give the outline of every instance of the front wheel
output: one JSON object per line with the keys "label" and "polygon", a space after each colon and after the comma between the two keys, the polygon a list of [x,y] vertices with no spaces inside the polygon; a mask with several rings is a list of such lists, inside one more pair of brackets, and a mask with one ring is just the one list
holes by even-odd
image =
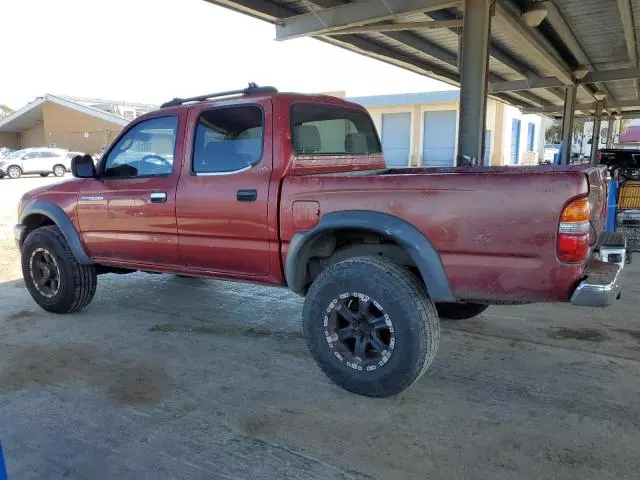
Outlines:
{"label": "front wheel", "polygon": [[373,257],[355,257],[330,266],[317,277],[306,296],[303,314],[304,333],[311,352],[319,366],[331,380],[341,387],[352,392],[373,397],[386,397],[397,394],[409,387],[426,371],[436,354],[440,337],[439,322],[437,313],[423,286],[411,272],[385,258]]}
{"label": "front wheel", "polygon": [[22,175],[22,171],[19,167],[15,166],[11,166],[7,171],[8,176],[12,179],[16,179],[20,177]]}
{"label": "front wheel", "polygon": [[57,177],[63,177],[66,173],[66,169],[64,166],[60,165],[56,165],[53,169],[53,174]]}
{"label": "front wheel", "polygon": [[47,311],[60,314],[70,313],[80,310],[91,302],[95,294],[97,283],[96,266],[79,264],[70,249],[64,236],[56,226],[46,226],[35,229],[28,235],[22,247],[22,268],[24,280],[29,292],[38,305]]}
{"label": "front wheel", "polygon": [[484,304],[470,303],[437,303],[436,306],[440,318],[455,320],[462,320],[472,318],[485,311],[489,306]]}

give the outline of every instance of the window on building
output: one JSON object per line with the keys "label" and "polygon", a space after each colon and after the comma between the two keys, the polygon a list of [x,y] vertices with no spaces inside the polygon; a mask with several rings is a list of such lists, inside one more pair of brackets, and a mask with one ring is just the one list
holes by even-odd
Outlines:
{"label": "window on building", "polygon": [[263,148],[263,112],[260,107],[251,105],[212,109],[202,113],[198,120],[194,142],[192,168],[195,173],[227,173],[243,170],[258,164],[262,158]]}
{"label": "window on building", "polygon": [[318,155],[351,155],[380,153],[381,149],[374,125],[366,111],[348,109],[343,107],[332,106],[308,103],[299,103],[292,106],[292,138],[294,153],[301,155],[309,154]]}
{"label": "window on building", "polygon": [[109,152],[107,157],[103,177],[122,177],[158,176],[171,174],[173,167],[173,160],[175,148],[178,119],[174,116],[156,118],[140,122],[128,130],[125,134]]}
{"label": "window on building", "polygon": [[528,127],[527,147],[527,151],[532,152],[534,151],[535,135],[535,124],[529,122]]}

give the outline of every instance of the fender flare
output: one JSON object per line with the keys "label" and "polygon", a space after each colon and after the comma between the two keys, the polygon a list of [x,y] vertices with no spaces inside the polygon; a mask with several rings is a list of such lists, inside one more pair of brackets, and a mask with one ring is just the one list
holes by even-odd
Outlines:
{"label": "fender flare", "polygon": [[411,258],[418,268],[424,280],[430,298],[434,301],[455,301],[449,285],[448,279],[439,255],[429,240],[415,227],[403,219],[382,212],[354,210],[328,213],[323,216],[318,224],[313,229],[295,234],[291,241],[287,254],[285,269],[285,275],[288,287],[298,294],[303,294],[305,287],[306,271],[305,267],[315,240],[319,238],[323,233],[338,229],[363,230],[372,231],[389,238],[393,240],[406,250]]}
{"label": "fender flare", "polygon": [[[50,202],[40,200],[36,200],[25,207],[20,216],[19,222],[24,225],[24,220],[31,215],[36,214],[43,215],[49,218],[59,228],[66,240],[75,258],[80,264],[89,265],[95,264],[87,254],[81,242],[80,237],[73,224],[64,211],[58,206]],[[24,242],[25,238],[21,238],[20,245]]]}

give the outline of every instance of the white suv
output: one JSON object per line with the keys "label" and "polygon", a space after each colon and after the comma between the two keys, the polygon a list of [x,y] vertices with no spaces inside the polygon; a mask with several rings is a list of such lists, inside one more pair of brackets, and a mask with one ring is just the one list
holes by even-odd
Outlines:
{"label": "white suv", "polygon": [[6,157],[0,159],[0,178],[7,176],[14,179],[26,174],[39,174],[44,177],[52,174],[58,177],[64,176],[67,171],[71,170],[71,160],[68,156],[66,150],[50,148],[27,148],[29,149],[19,150],[11,153]]}

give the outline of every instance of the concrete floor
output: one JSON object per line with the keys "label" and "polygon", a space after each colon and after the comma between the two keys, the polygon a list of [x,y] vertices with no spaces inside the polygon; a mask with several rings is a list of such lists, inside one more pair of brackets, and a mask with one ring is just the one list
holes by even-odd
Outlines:
{"label": "concrete floor", "polygon": [[[439,355],[426,375],[406,393],[391,399],[370,399],[348,393],[329,383],[308,354],[300,329],[301,299],[284,290],[215,281],[142,274],[101,276],[95,301],[81,313],[68,316],[49,315],[37,307],[16,275],[17,253],[7,245],[0,284],[0,434],[11,479],[398,479],[637,478],[640,470],[640,328],[635,299],[640,295],[640,267],[636,264],[626,269],[624,298],[609,309],[582,309],[564,305],[493,307],[476,320],[444,323]],[[6,181],[0,181],[0,197],[4,191]]]}

